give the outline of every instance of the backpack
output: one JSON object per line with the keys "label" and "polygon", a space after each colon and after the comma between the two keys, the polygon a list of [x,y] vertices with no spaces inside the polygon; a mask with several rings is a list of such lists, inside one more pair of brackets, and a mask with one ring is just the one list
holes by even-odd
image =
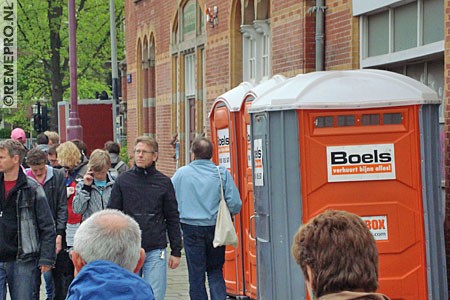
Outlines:
{"label": "backpack", "polygon": [[125,163],[123,161],[119,161],[114,168],[111,168],[108,170],[111,176],[115,181],[119,175],[119,171],[118,171]]}

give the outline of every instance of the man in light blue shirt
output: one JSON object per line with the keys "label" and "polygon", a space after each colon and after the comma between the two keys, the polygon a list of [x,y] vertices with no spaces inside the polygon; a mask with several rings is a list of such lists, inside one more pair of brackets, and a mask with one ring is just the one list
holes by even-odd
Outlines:
{"label": "man in light blue shirt", "polygon": [[202,137],[194,140],[192,146],[192,150],[195,160],[188,165],[178,169],[172,178],[180,214],[180,221],[183,232],[184,244],[188,267],[190,288],[190,298],[197,300],[208,300],[205,285],[205,274],[207,272],[211,299],[226,299],[226,289],[222,271],[225,258],[225,246],[214,248],[213,244],[215,227],[220,198],[220,183],[219,170],[221,175],[225,200],[232,215],[239,213],[242,204],[239,193],[230,173],[223,167],[218,167],[211,161],[213,150],[213,144],[206,138]]}

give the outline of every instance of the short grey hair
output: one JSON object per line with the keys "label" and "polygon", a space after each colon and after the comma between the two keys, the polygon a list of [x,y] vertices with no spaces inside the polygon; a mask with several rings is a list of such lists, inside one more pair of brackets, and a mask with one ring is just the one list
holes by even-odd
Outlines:
{"label": "short grey hair", "polygon": [[132,272],[133,272],[140,257],[141,241],[141,232],[138,223],[131,217],[117,210],[111,209],[106,209],[95,213],[81,223],[74,236],[74,249],[87,264],[96,260],[105,260],[110,261]]}
{"label": "short grey hair", "polygon": [[8,155],[12,158],[13,156],[18,155],[19,157],[19,164],[22,164],[23,161],[26,153],[26,151],[24,147],[19,141],[12,139],[8,139],[0,141],[0,149],[2,150],[4,149],[8,151]]}

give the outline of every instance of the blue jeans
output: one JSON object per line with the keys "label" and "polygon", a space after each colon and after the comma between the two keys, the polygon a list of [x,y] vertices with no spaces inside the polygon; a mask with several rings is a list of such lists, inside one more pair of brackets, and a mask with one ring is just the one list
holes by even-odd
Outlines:
{"label": "blue jeans", "polygon": [[185,224],[181,224],[183,232],[183,237],[189,276],[189,292],[191,300],[208,300],[207,292],[205,287],[206,273],[208,277],[210,295],[212,300],[226,300],[226,287],[222,271],[225,259],[225,246],[214,248],[213,245],[215,226],[197,226]]}
{"label": "blue jeans", "polygon": [[53,284],[52,271],[50,271],[44,273],[45,286],[47,299],[53,299]]}
{"label": "blue jeans", "polygon": [[37,260],[30,260],[32,261],[22,262],[13,261],[11,262],[0,262],[0,299],[6,299],[6,284],[8,284],[10,295],[11,300],[31,300],[32,298],[34,281],[35,272],[37,271]]}
{"label": "blue jeans", "polygon": [[[53,299],[53,287],[52,270],[48,271],[43,274],[45,282],[46,294],[46,298],[49,299]],[[35,300],[39,300],[40,298],[41,277],[41,272],[39,268],[38,267],[35,273],[35,279],[33,293],[33,299]]]}
{"label": "blue jeans", "polygon": [[164,300],[166,289],[167,264],[166,261],[166,249],[157,249],[146,252],[146,258],[143,266],[139,273],[145,281],[149,283],[153,290],[155,300]]}

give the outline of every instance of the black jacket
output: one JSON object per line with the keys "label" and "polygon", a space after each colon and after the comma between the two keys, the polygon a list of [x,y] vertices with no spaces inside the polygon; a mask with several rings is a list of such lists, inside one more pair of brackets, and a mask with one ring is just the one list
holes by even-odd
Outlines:
{"label": "black jacket", "polygon": [[0,172],[0,209],[2,217],[0,217],[0,261],[25,261],[35,258],[39,259],[39,265],[54,265],[55,259],[55,241],[56,235],[54,222],[44,191],[40,185],[33,178],[29,178],[20,169],[16,184],[9,193],[6,200],[4,198],[4,174]]}
{"label": "black jacket", "polygon": [[[50,166],[46,166],[47,170],[47,175],[43,186],[47,199],[56,227],[56,231],[57,235],[65,236],[65,232],[68,216],[67,198],[66,185],[66,178],[65,171],[61,169],[56,169]],[[30,169],[25,170],[29,176],[32,171]]]}
{"label": "black jacket", "polygon": [[64,236],[67,222],[68,214],[67,200],[66,183],[65,171],[63,170],[55,169],[51,167],[47,167],[47,172],[51,172],[53,174],[48,175],[43,187],[54,219],[56,227],[56,231],[57,235]]}
{"label": "black jacket", "polygon": [[118,209],[131,216],[137,221],[142,231],[142,246],[146,252],[152,250],[165,248],[167,244],[166,232],[168,233],[172,256],[181,257],[181,251],[182,247],[178,207],[173,186],[170,178],[157,171],[154,164],[144,169],[136,166],[120,175],[115,182],[112,190],[108,208]]}

